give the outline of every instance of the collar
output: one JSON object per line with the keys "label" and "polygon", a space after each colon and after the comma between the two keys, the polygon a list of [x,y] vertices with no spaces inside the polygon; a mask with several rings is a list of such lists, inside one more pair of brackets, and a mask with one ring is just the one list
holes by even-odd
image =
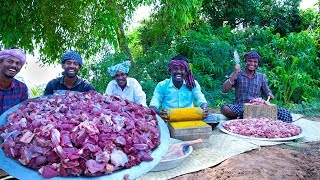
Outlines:
{"label": "collar", "polygon": [[[244,77],[245,76],[249,78],[248,74],[247,73],[246,69],[245,69],[241,71],[241,73]],[[255,70],[253,75],[252,78],[257,76],[256,70]]]}
{"label": "collar", "polygon": [[[172,76],[169,81],[169,87],[175,87],[173,83]],[[183,84],[181,85],[185,85],[186,84],[185,80],[183,80]]]}
{"label": "collar", "polygon": [[[72,85],[72,88],[80,84],[81,82],[81,78],[78,76],[76,76],[77,78],[76,82]],[[65,85],[66,86],[64,82],[64,80],[65,76],[62,76],[59,82],[61,84]]]}
{"label": "collar", "polygon": [[14,88],[16,83],[14,77],[12,81],[10,84],[7,89],[1,89],[0,87],[0,90],[5,91],[9,90]]}

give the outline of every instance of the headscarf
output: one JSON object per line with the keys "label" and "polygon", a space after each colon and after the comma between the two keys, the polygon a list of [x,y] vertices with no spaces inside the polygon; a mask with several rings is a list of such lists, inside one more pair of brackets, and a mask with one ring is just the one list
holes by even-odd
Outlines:
{"label": "headscarf", "polygon": [[111,76],[112,77],[116,76],[115,75],[118,71],[123,72],[127,74],[129,71],[129,69],[131,65],[131,61],[125,61],[123,62],[110,67],[109,66],[107,70],[108,72]]}
{"label": "headscarf", "polygon": [[168,65],[168,71],[171,72],[172,68],[175,66],[183,66],[185,69],[187,73],[187,74],[184,80],[186,81],[186,85],[187,87],[190,91],[196,86],[194,77],[193,76],[188,63],[186,59],[181,55],[179,55],[174,57],[173,57],[171,61]]}
{"label": "headscarf", "polygon": [[244,59],[246,60],[250,59],[254,59],[257,58],[259,62],[261,57],[260,54],[260,53],[254,50],[252,50],[250,51],[244,55]]}
{"label": "headscarf", "polygon": [[76,52],[72,50],[67,51],[64,55],[63,53],[63,56],[61,57],[61,61],[62,65],[66,60],[74,60],[78,62],[80,66],[80,68],[83,64],[81,56]]}
{"label": "headscarf", "polygon": [[3,59],[7,58],[11,56],[15,57],[21,61],[22,62],[22,66],[25,64],[26,60],[26,54],[20,49],[9,49],[1,51],[0,52],[0,59]]}

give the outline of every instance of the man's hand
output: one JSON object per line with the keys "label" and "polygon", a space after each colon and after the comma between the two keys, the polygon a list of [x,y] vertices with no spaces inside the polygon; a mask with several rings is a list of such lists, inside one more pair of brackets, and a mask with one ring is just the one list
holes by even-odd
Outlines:
{"label": "man's hand", "polygon": [[234,69],[236,70],[234,70],[237,75],[239,73],[241,69],[240,64],[236,64]]}
{"label": "man's hand", "polygon": [[208,118],[207,117],[209,114],[208,107],[207,103],[202,103],[201,106],[202,111],[203,109],[202,115],[202,119]]}
{"label": "man's hand", "polygon": [[202,119],[204,119],[208,117],[209,113],[208,108],[203,108],[202,117]]}
{"label": "man's hand", "polygon": [[159,112],[159,116],[165,121],[168,121],[169,119],[169,112],[165,109],[164,109]]}
{"label": "man's hand", "polygon": [[268,95],[272,101],[274,99],[274,95],[270,93]]}

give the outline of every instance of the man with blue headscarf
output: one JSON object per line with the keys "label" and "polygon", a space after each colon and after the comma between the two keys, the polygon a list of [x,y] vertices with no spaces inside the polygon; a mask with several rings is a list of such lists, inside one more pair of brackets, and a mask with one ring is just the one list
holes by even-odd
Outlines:
{"label": "man with blue headscarf", "polygon": [[108,83],[105,94],[110,95],[117,95],[123,98],[127,99],[132,102],[143,105],[143,106],[147,107],[146,102],[146,95],[141,86],[137,80],[128,76],[129,69],[131,65],[131,61],[126,61],[124,62],[108,68],[108,71],[111,76],[114,79]]}
{"label": "man with blue headscarf", "polygon": [[65,53],[61,58],[62,68],[64,69],[64,73],[63,76],[52,80],[48,83],[45,89],[44,95],[51,95],[56,92],[69,90],[72,91],[86,92],[91,90],[95,90],[91,83],[86,80],[81,78],[82,77],[77,76],[78,71],[79,71],[83,64],[83,62],[81,56],[76,52],[72,50],[70,50]]}
{"label": "man with blue headscarf", "polygon": [[14,78],[15,75],[20,72],[21,68],[25,64],[26,60],[26,55],[21,49],[13,48],[12,49],[8,49],[1,51],[0,52],[0,115],[15,105],[20,103],[28,98],[28,89],[26,85],[22,82],[21,82]]}

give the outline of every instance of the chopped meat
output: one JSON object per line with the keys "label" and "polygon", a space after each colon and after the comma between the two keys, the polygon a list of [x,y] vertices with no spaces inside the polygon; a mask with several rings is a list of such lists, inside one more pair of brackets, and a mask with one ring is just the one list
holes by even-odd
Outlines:
{"label": "chopped meat", "polygon": [[232,133],[248,136],[260,138],[286,138],[295,136],[300,134],[301,132],[301,128],[295,125],[288,123],[280,121],[274,121],[267,118],[262,118],[258,119],[254,118],[249,118],[247,119],[243,119],[237,120],[223,124],[224,129]]}
{"label": "chopped meat", "polygon": [[76,93],[68,92],[64,95],[58,95],[44,96],[37,99],[29,99],[16,110],[7,116],[7,120],[6,125],[0,127],[0,134],[3,142],[0,146],[8,157],[12,158],[29,167],[37,170],[45,178],[49,178],[57,176],[98,176],[111,173],[124,168],[129,168],[142,162],[143,161],[152,161],[151,153],[160,143],[159,139],[160,133],[155,112],[151,109],[142,106],[128,101],[119,97],[103,95],[93,91],[83,93],[79,92]]}

